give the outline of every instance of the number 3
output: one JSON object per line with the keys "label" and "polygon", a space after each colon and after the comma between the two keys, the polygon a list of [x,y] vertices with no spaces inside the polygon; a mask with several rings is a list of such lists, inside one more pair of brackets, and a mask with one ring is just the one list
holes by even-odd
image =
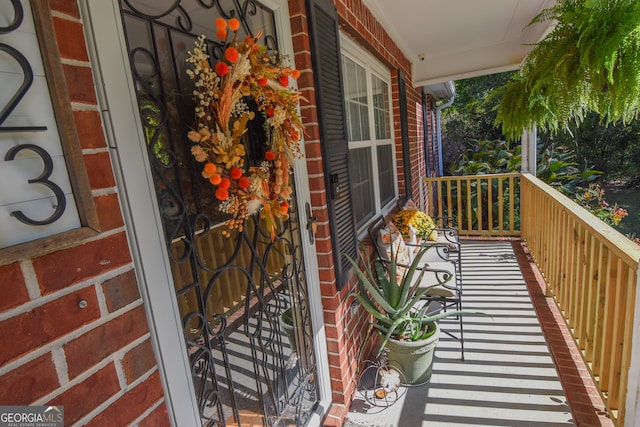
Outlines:
{"label": "number 3", "polygon": [[64,213],[66,206],[66,198],[64,193],[60,187],[48,179],[53,171],[53,164],[52,159],[48,152],[41,147],[31,144],[24,144],[13,147],[7,151],[4,160],[9,161],[14,160],[16,154],[23,150],[30,150],[36,153],[42,160],[44,164],[42,172],[38,177],[28,180],[29,184],[37,183],[47,187],[55,194],[57,205],[53,214],[45,220],[34,220],[28,217],[19,210],[11,212],[11,215],[23,223],[34,226],[51,224],[60,218]]}

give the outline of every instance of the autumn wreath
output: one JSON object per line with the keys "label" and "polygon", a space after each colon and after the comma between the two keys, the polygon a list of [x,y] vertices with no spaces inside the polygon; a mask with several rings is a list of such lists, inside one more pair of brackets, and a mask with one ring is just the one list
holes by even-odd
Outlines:
{"label": "autumn wreath", "polygon": [[[220,201],[219,210],[232,216],[226,223],[228,229],[242,231],[245,219],[250,215],[260,213],[273,240],[276,231],[277,219],[287,219],[293,189],[290,177],[295,159],[301,157],[299,142],[303,128],[297,109],[301,94],[289,88],[289,77],[299,78],[299,71],[283,66],[283,56],[258,43],[261,33],[254,37],[249,35],[242,42],[238,41],[237,32],[241,24],[234,18],[227,21],[219,17],[216,21],[217,35],[224,45],[224,57],[212,67],[204,35],[198,38],[194,50],[189,52],[186,60],[190,67],[187,71],[188,76],[195,81],[194,97],[196,126],[187,135],[194,144],[191,151],[197,161],[204,163],[202,176],[214,186],[216,199]],[[248,129],[248,123],[255,118],[256,112],[247,105],[248,100],[257,105],[257,112],[265,117],[265,138],[264,157],[258,166],[247,167],[245,146],[242,140]],[[229,30],[235,33],[231,40],[227,42]],[[222,234],[231,235],[227,229]]]}

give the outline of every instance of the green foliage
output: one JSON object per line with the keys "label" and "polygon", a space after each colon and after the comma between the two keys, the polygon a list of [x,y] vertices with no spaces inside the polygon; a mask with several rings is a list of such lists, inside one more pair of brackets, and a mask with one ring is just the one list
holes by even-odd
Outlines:
{"label": "green foliage", "polygon": [[576,162],[575,152],[566,146],[552,144],[546,145],[540,144],[538,147],[537,177],[549,185],[554,187],[567,196],[572,197],[579,186],[583,186],[595,180],[601,176],[602,172],[587,167],[583,168]]}
{"label": "green foliage", "polygon": [[519,172],[521,165],[521,147],[503,140],[468,140],[465,145],[465,150],[462,154],[462,158],[454,169],[451,170],[452,175],[471,175]]}
{"label": "green foliage", "polygon": [[[501,224],[498,224],[500,207],[504,207],[504,222],[501,227],[509,228],[511,218],[506,213],[510,211],[511,196],[508,183],[495,179],[488,184],[483,181],[478,189],[478,182],[472,181],[469,188],[463,185],[459,188],[455,186],[451,188],[452,211],[454,218],[458,216],[456,207],[461,206],[463,213],[472,208],[471,224],[467,224],[468,220],[466,215],[462,216],[462,227],[473,229],[499,229]],[[508,141],[500,140],[469,140],[465,146],[465,150],[456,168],[451,170],[452,175],[466,176],[521,172],[521,145],[511,145]],[[516,188],[513,198],[514,226],[519,227],[520,196],[519,187]],[[484,212],[483,223],[479,224],[479,214],[476,209],[479,204]],[[488,211],[492,209],[493,223],[490,228]],[[469,191],[471,195],[471,206],[467,206],[469,202]],[[480,203],[475,202],[476,197],[480,197]],[[448,200],[448,195],[444,195],[443,199]],[[503,199],[499,199],[501,193]]]}
{"label": "green foliage", "polygon": [[640,2],[636,0],[559,0],[555,6],[540,13],[531,23],[554,20],[558,23],[549,34],[533,48],[526,60],[520,74],[516,75],[499,91],[502,99],[498,108],[497,123],[502,125],[503,133],[510,139],[518,139],[524,130],[537,124],[539,128],[553,132],[582,121],[590,111],[596,111],[608,124],[621,119],[627,121],[636,117],[640,103]]}
{"label": "green foliage", "polygon": [[[601,176],[602,172],[577,164],[575,152],[567,146],[558,145],[554,143],[547,143],[538,145],[537,177],[560,191],[567,196],[575,199],[577,193]],[[507,141],[496,140],[492,141],[471,141],[467,144],[461,160],[455,169],[451,171],[453,175],[477,175],[520,172],[521,168],[521,149],[519,145],[513,147]],[[487,191],[486,184],[478,190],[476,182],[472,182],[469,189],[465,185],[460,188],[452,187],[452,200],[454,216],[457,216],[458,199],[465,213],[468,202],[467,192],[470,190],[474,198],[480,196],[483,213],[492,208],[494,221],[493,228],[498,228],[499,208],[501,204],[504,208],[504,212],[508,212],[508,205],[511,199],[508,186],[503,184],[502,193],[502,200],[498,200],[500,192],[499,180],[491,180],[491,192]],[[463,227],[489,229],[488,215],[484,215],[483,219],[484,223],[479,225],[477,211],[472,211],[472,224],[466,224],[467,218],[463,215]],[[518,187],[513,195],[514,205],[514,225],[519,228],[520,214],[520,195]],[[507,215],[503,227],[508,227],[510,219]],[[474,199],[471,205],[476,206]]]}
{"label": "green foliage", "polygon": [[281,314],[281,318],[284,323],[292,327],[294,323],[292,309],[293,308],[289,307]]}
{"label": "green foliage", "polygon": [[[550,143],[538,145],[537,177],[569,197],[610,226],[615,227],[628,215],[627,211],[616,204],[610,205],[605,199],[605,191],[594,181],[602,176],[602,172],[586,167],[581,167],[576,161],[575,151],[566,146]],[[471,175],[516,172],[520,171],[520,147],[516,147],[511,154],[509,144],[504,141],[478,141],[476,146],[469,145],[461,163],[455,171],[454,175]],[[498,220],[498,206],[502,205],[507,213],[510,199],[508,186],[504,186],[502,200],[498,200],[499,180],[491,180],[491,200],[489,200],[489,193],[486,183],[480,189],[474,181],[468,190],[466,186],[452,189],[452,200],[454,216],[457,216],[458,198],[465,213],[468,201],[467,193],[470,189],[473,198],[480,197],[483,212],[493,209],[494,222]],[[520,214],[519,204],[520,196],[518,187],[514,196],[514,224],[519,228]],[[471,228],[478,228],[478,214],[473,210]],[[489,229],[488,217],[484,215],[482,229]],[[463,215],[463,226],[468,227],[467,218]],[[498,224],[494,223],[493,228],[497,228]],[[505,222],[510,221],[506,217]]]}
{"label": "green foliage", "polygon": [[442,110],[442,125],[445,143],[443,147],[443,162],[446,170],[458,162],[466,144],[473,140],[492,140],[505,139],[500,128],[495,126],[497,105],[500,101],[499,97],[493,95],[495,89],[504,86],[514,72],[503,73],[456,81],[456,98],[452,106]]}
{"label": "green foliage", "polygon": [[142,101],[141,113],[143,121],[146,143],[151,145],[153,153],[158,161],[165,166],[169,165],[171,159],[166,149],[168,139],[164,125],[162,123],[163,118],[161,110],[153,100],[145,98]]}
{"label": "green foliage", "polygon": [[[601,171],[608,181],[615,180],[621,180],[631,184],[640,185],[640,120],[634,120],[628,123],[620,121],[607,125],[602,125],[600,116],[593,112],[588,114],[583,122],[578,125],[571,125],[568,132],[560,132],[552,137],[556,144],[565,145],[572,148],[576,154],[576,158],[583,164],[588,164]],[[542,134],[540,139],[550,144],[550,136]]]}

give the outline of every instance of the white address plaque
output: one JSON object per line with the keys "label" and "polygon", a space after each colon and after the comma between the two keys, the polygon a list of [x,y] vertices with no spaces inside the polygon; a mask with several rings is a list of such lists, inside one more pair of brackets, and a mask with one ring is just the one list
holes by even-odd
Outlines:
{"label": "white address plaque", "polygon": [[[96,211],[86,213],[86,206],[92,205],[84,165],[77,158],[80,151],[72,115],[52,28],[47,2],[35,2],[33,12],[28,0],[0,1],[0,249],[13,247],[13,253],[21,244],[55,236],[68,240],[70,236],[63,233],[93,225]],[[60,246],[61,242],[47,241],[47,247]],[[5,260],[0,251],[0,264]],[[33,245],[27,250],[32,250],[37,246]],[[62,130],[59,123],[64,123]]]}

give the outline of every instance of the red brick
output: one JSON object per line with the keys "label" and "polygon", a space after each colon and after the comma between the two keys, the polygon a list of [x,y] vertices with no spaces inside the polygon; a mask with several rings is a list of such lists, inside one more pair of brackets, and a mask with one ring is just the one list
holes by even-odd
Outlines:
{"label": "red brick", "polygon": [[330,241],[328,240],[316,240],[316,250],[320,253],[328,253],[332,251],[332,246]]}
{"label": "red brick", "polygon": [[91,69],[89,67],[85,67],[63,64],[63,68],[67,84],[70,99],[72,102],[76,102],[95,105],[97,101]]}
{"label": "red brick", "polygon": [[170,427],[170,422],[168,416],[168,412],[165,404],[163,403],[155,409],[145,418],[138,423],[138,427]]}
{"label": "red brick", "polygon": [[305,2],[302,0],[290,0],[288,1],[289,11],[290,15],[292,16],[300,14],[306,16],[306,9]]}
{"label": "red brick", "polygon": [[28,405],[39,398],[55,390],[59,385],[58,377],[50,353],[44,355],[15,369],[0,377],[0,405]]}
{"label": "red brick", "polygon": [[305,123],[306,127],[304,131],[304,138],[307,142],[309,141],[318,142],[320,138],[319,135],[320,130],[317,125],[318,121],[318,112],[315,101],[316,99],[316,90],[313,86],[313,74],[310,70],[306,71],[302,70],[297,82],[298,82],[300,88],[299,90],[302,94],[302,98],[300,102],[301,115],[302,119]]}
{"label": "red brick", "polygon": [[[309,106],[316,106],[316,94],[315,90],[311,89],[312,90],[305,90],[303,95],[306,99],[303,104],[301,101],[301,106],[307,106],[303,113],[304,119],[308,121],[308,123],[317,123],[317,109]],[[320,139],[315,136],[319,134],[319,130],[314,131],[315,126],[310,129],[308,133],[306,128],[303,136],[307,140],[318,141],[316,140]],[[312,72],[301,72],[301,76],[297,81],[311,81],[313,77]]]}
{"label": "red brick", "polygon": [[310,51],[310,42],[309,38],[303,37],[294,37],[292,41],[293,43],[294,50],[297,52],[302,51]]}
{"label": "red brick", "polygon": [[[330,365],[333,366],[340,366],[340,361],[338,360],[340,359],[335,356],[336,355],[340,352],[340,346],[338,342],[337,341],[327,340],[326,344],[328,353],[330,354],[329,357]],[[337,335],[337,331],[336,333],[331,335]],[[326,328],[329,329],[336,329],[334,328]]]}
{"label": "red brick", "polygon": [[331,379],[331,386],[333,399],[333,403],[346,404],[349,399],[345,396],[345,390],[342,386],[342,382],[337,380]]}
{"label": "red brick", "polygon": [[[46,344],[100,317],[99,309],[96,296],[93,288],[86,288],[78,291],[8,319],[0,323],[0,335],[5,343],[0,348],[0,366],[13,359],[33,349]],[[78,303],[83,299],[89,304],[85,309],[80,308]]]}
{"label": "red brick", "polygon": [[103,292],[105,297],[107,308],[109,312],[114,312],[139,299],[140,296],[136,279],[133,269],[122,274],[106,281],[102,285]]}
{"label": "red brick", "polygon": [[106,143],[103,130],[100,114],[98,111],[74,111],[73,113],[77,131],[81,147],[91,149],[106,147]]}
{"label": "red brick", "polygon": [[94,200],[98,216],[101,231],[105,231],[121,227],[125,224],[124,223],[120,208],[118,197],[116,194],[109,194],[101,196],[95,197]]}
{"label": "red brick", "polygon": [[[312,61],[311,56],[309,52],[298,52],[295,57],[295,64],[297,69],[301,71],[301,75],[306,75],[306,81],[308,82],[312,81],[313,76],[312,71]],[[311,99],[304,95],[311,105],[315,105],[315,101],[312,102]],[[304,87],[309,88],[309,85]],[[313,96],[315,100],[315,95],[313,95]]]}
{"label": "red brick", "polygon": [[120,388],[116,371],[114,364],[112,363],[103,368],[80,383],[53,399],[47,404],[54,405],[60,405],[64,406],[64,413],[65,423],[71,425],[95,409],[101,404],[120,391]]}
{"label": "red brick", "polygon": [[74,378],[124,346],[148,332],[144,308],[140,306],[90,331],[63,346],[67,359],[68,371],[70,378]]}
{"label": "red brick", "polygon": [[[326,418],[323,423],[323,426],[335,426],[337,427],[342,426],[342,420],[346,417],[347,413],[347,409],[345,405],[341,405],[339,404],[333,403],[330,408]],[[341,397],[341,400],[344,400],[344,397]]]}
{"label": "red brick", "polygon": [[150,376],[147,380],[129,391],[123,396],[85,425],[91,427],[108,427],[129,425],[137,418],[156,403],[163,397],[163,392],[158,372]]}
{"label": "red brick", "polygon": [[52,10],[58,11],[65,14],[78,18],[80,17],[78,5],[76,0],[49,0],[49,3]]}
{"label": "red brick", "polygon": [[306,25],[307,21],[302,15],[298,15],[296,16],[291,16],[290,22],[291,24],[291,32],[294,37],[309,37],[306,33]]}
{"label": "red brick", "polygon": [[33,260],[33,265],[43,294],[47,294],[97,275],[122,266],[131,261],[130,255],[125,233],[124,232],[78,246],[43,256]]}
{"label": "red brick", "polygon": [[329,297],[323,297],[322,300],[322,304],[324,309],[331,310],[336,310],[340,305],[342,301],[339,295],[333,295]]}
{"label": "red brick", "polygon": [[[328,215],[325,207],[316,207],[314,210],[315,215],[319,218],[321,217],[327,222],[319,222],[317,225],[317,234],[316,239],[326,239],[331,240],[331,232],[330,227],[328,221]],[[334,258],[330,255],[327,255],[331,260]],[[332,265],[329,267],[333,267],[333,263]]]}
{"label": "red brick", "polygon": [[339,419],[330,415],[323,420],[323,427],[341,427],[344,423]]}
{"label": "red brick", "polygon": [[[326,270],[320,269],[319,272],[319,278],[322,284],[332,284],[334,283],[336,279],[334,270]],[[329,287],[324,286],[320,288],[322,289],[326,289]],[[330,290],[333,291],[333,289]]]}
{"label": "red brick", "polygon": [[[327,255],[321,255],[319,256],[318,257],[318,266],[321,268],[333,268],[334,266],[334,261],[333,256]],[[322,237],[323,235],[324,234],[318,233],[317,232],[317,237]]]}
{"label": "red brick", "polygon": [[20,305],[29,301],[29,297],[19,263],[16,263],[0,266],[0,295],[3,295],[0,299],[0,312]]}
{"label": "red brick", "polygon": [[146,340],[126,353],[122,361],[123,370],[128,384],[130,384],[156,366],[156,360],[150,340]]}
{"label": "red brick", "polygon": [[88,56],[84,40],[83,26],[80,22],[64,19],[57,17],[53,17],[52,20],[58,44],[60,55],[63,58],[81,61],[88,61]]}
{"label": "red brick", "polygon": [[321,158],[322,156],[322,152],[321,147],[319,143],[307,143],[309,144],[305,144],[305,153],[307,158],[313,158],[311,159]]}
{"label": "red brick", "polygon": [[[318,112],[314,105],[304,104],[306,103],[301,103],[301,114],[302,120],[306,123],[306,127],[304,131],[304,141],[305,147],[311,144],[318,144],[318,147],[320,147],[320,130],[317,124],[317,114]],[[307,90],[306,91],[303,89],[304,92],[313,92],[313,89]]]}
{"label": "red brick", "polygon": [[338,367],[329,367],[330,377],[330,378],[337,379],[341,378],[343,373],[341,369]]}
{"label": "red brick", "polygon": [[321,190],[325,188],[325,186],[324,177],[310,177],[309,180],[309,184],[310,190],[316,190],[314,189]]}
{"label": "red brick", "polygon": [[312,191],[311,196],[311,200],[314,206],[320,206],[325,207],[327,203],[326,194],[326,192],[320,192],[322,191],[314,193]]}
{"label": "red brick", "polygon": [[89,178],[89,182],[92,189],[97,189],[110,188],[115,186],[115,180],[111,166],[109,154],[105,152],[106,153],[99,153],[90,155],[86,155],[83,157],[87,168],[87,173]]}

